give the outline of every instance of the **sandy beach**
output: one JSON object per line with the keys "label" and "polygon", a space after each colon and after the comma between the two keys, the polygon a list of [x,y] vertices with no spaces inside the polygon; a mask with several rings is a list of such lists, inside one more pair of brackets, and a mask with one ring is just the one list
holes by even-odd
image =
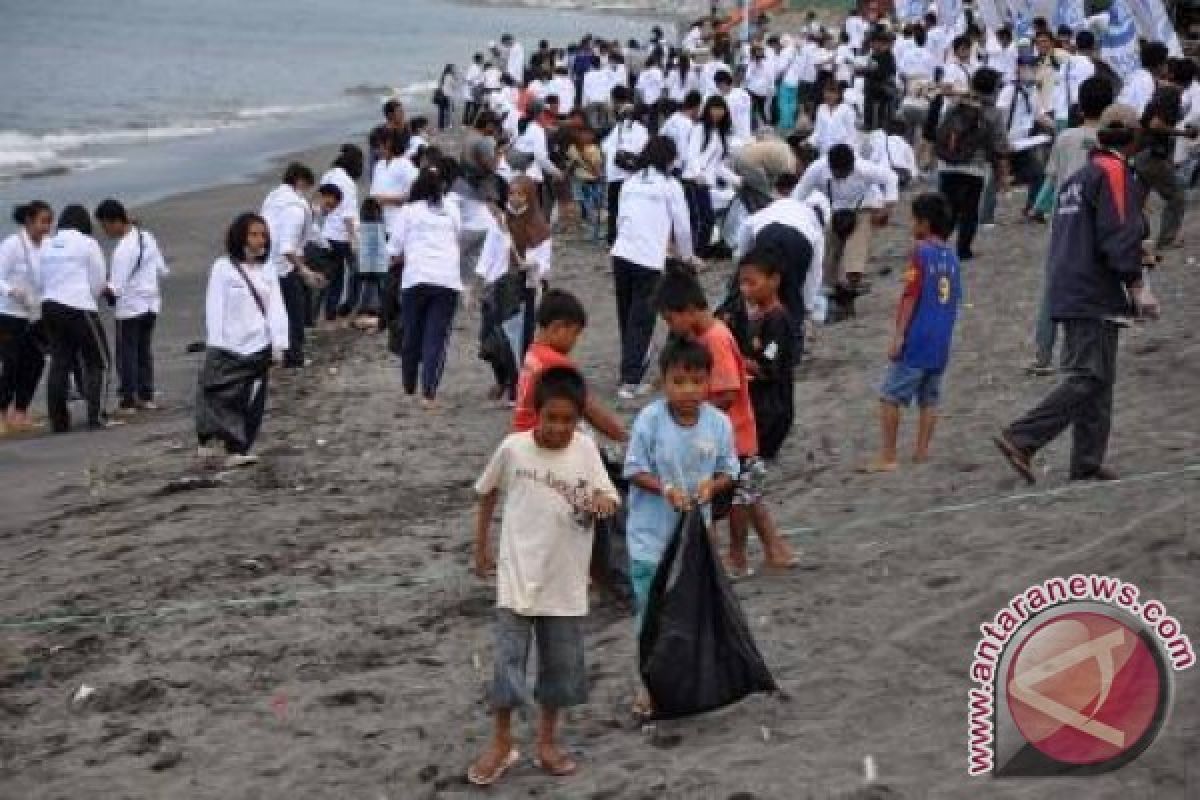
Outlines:
{"label": "sandy beach", "polygon": [[[462,774],[488,733],[483,696],[490,671],[492,587],[470,576],[472,483],[508,425],[508,414],[485,403],[488,370],[475,356],[476,311],[459,314],[443,391],[444,410],[429,415],[404,398],[382,337],[347,332],[317,335],[313,367],[299,375],[277,375],[255,469],[200,478],[193,459],[191,393],[199,358],[184,349],[202,336],[203,284],[231,217],[260,203],[275,174],[138,208],[173,263],[156,347],[166,410],[106,433],[0,443],[0,479],[7,485],[0,534],[0,798],[446,798],[475,796]],[[994,431],[1053,385],[1024,374],[1047,231],[1019,222],[1010,197],[965,270],[967,290],[932,463],[880,477],[854,473],[876,442],[875,397],[908,241],[904,212],[878,241],[871,267],[875,290],[861,302],[859,319],[822,330],[797,382],[797,425],[769,479],[771,509],[796,546],[803,565],[791,575],[754,577],[736,585],[758,642],[783,691],[708,716],[638,729],[626,714],[636,674],[631,620],[598,595],[586,629],[592,702],[570,715],[565,740],[583,763],[579,776],[555,782],[524,763],[487,796],[565,798],[1045,798],[1180,798],[1200,796],[1200,681],[1195,670],[1179,674],[1174,710],[1158,743],[1121,772],[1090,779],[999,781],[966,777],[968,668],[979,628],[1013,594],[1052,575],[1093,572],[1122,577],[1163,601],[1193,637],[1200,635],[1199,426],[1194,408],[1200,373],[1196,266],[1185,262],[1200,234],[1194,208],[1184,230],[1189,246],[1168,256],[1154,283],[1165,309],[1162,322],[1133,329],[1123,337],[1111,461],[1130,481],[1065,488],[1065,441],[1044,453],[1042,482],[1031,492],[1017,482],[988,441]],[[601,248],[569,233],[557,238],[554,283],[587,298],[591,321],[578,356],[595,389],[612,396],[617,350],[609,259]],[[704,276],[713,299],[731,267],[715,262]],[[327,147],[303,157],[318,170],[333,156]],[[868,755],[879,773],[871,786],[863,778]]]}

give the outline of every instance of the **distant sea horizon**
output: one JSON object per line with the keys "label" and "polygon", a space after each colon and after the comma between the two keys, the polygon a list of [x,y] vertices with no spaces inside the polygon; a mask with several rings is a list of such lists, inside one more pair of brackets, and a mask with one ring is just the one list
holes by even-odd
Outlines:
{"label": "distant sea horizon", "polygon": [[110,194],[136,206],[173,194],[234,181],[266,168],[273,158],[358,136],[378,120],[381,101],[393,94],[414,107],[425,107],[443,67],[450,62],[462,69],[474,53],[511,31],[530,53],[541,38],[561,46],[587,33],[645,40],[652,22],[645,16],[473,5],[446,0],[252,0],[108,0],[58,0],[49,4],[17,4],[5,10],[0,33],[0,50],[13,65],[0,89],[0,211],[35,197],[58,207],[67,202],[93,203]]}

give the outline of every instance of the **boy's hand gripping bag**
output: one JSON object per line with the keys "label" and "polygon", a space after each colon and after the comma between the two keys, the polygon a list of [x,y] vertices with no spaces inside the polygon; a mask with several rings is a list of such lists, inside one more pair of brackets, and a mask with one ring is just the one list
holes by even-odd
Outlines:
{"label": "boy's hand gripping bag", "polygon": [[730,705],[753,693],[777,691],[777,687],[755,643],[738,602],[714,550],[701,512],[694,510],[682,516],[651,586],[639,641],[639,664],[641,676],[652,698],[656,717],[667,719],[697,714]]}

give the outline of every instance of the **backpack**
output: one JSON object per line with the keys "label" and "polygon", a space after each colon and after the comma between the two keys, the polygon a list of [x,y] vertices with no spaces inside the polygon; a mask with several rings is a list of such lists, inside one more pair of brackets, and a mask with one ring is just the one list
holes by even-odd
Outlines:
{"label": "backpack", "polygon": [[948,164],[959,165],[969,163],[976,153],[987,148],[988,142],[988,134],[982,110],[979,106],[969,103],[960,102],[948,111],[938,128],[935,143],[935,153],[939,159]]}

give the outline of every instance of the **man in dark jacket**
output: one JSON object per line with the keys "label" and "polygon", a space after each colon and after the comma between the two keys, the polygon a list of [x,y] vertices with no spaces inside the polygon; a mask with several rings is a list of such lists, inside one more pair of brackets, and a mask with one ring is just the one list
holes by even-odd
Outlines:
{"label": "man in dark jacket", "polygon": [[993,440],[1015,470],[1031,484],[1035,479],[1031,464],[1033,455],[1071,426],[1073,435],[1070,474],[1071,480],[1113,480],[1117,475],[1103,464],[1110,432],[1119,328],[1132,313],[1153,318],[1158,312],[1157,302],[1142,280],[1142,242],[1149,229],[1142,212],[1147,190],[1135,174],[1127,158],[1136,150],[1137,114],[1129,106],[1115,105],[1104,111],[1097,136],[1100,147],[1090,155],[1088,164],[1069,179],[1059,193],[1048,258],[1051,266],[1049,297],[1051,318],[1063,325],[1066,340],[1062,360],[1063,381],[1042,403],[1012,424]]}

